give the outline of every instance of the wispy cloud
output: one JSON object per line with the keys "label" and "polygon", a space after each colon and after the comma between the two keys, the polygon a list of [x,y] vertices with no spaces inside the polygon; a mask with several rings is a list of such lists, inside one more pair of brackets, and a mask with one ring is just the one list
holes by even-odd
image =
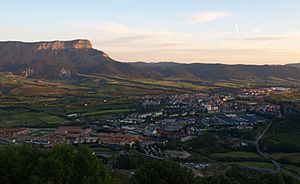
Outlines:
{"label": "wispy cloud", "polygon": [[169,48],[181,48],[186,46],[186,40],[192,37],[188,34],[169,31],[159,31],[147,30],[136,27],[131,26],[124,24],[108,22],[93,22],[95,23],[78,24],[68,27],[73,27],[73,33],[75,29],[82,35],[86,35],[90,37],[94,44],[96,48],[102,49],[104,48],[108,50],[113,52],[115,51],[130,52],[138,50],[162,49]]}
{"label": "wispy cloud", "polygon": [[[106,52],[113,58],[123,61],[161,61],[204,62],[202,61],[213,62],[240,63],[240,62],[257,64],[270,62],[275,63],[279,63],[288,62],[300,57],[298,52],[290,49],[284,40],[285,38],[289,41],[300,35],[297,34],[267,35],[255,36],[242,34],[238,40],[236,34],[240,34],[237,26],[235,31],[221,33],[215,32],[208,36],[201,37],[196,33],[188,33],[174,30],[170,31],[166,31],[147,29],[142,27],[125,24],[110,22],[92,22],[88,23],[72,25],[67,27],[73,32],[72,38],[78,35],[89,38],[93,42],[95,47]],[[268,40],[279,40],[277,42]],[[266,42],[260,41],[265,39]],[[273,44],[269,45],[270,41]],[[237,42],[240,45],[237,47]]]}
{"label": "wispy cloud", "polygon": [[[300,58],[299,47],[300,34],[296,31],[277,35],[248,34],[244,32],[238,40],[237,37],[238,31],[233,28],[229,31],[221,32],[215,31],[204,34],[197,32],[193,33],[169,28],[161,29],[149,29],[136,25],[108,22],[96,21],[98,22],[74,23],[66,25],[61,25],[64,32],[59,30],[49,35],[38,29],[22,29],[22,34],[13,34],[13,40],[20,40],[26,35],[27,41],[62,39],[67,40],[79,38],[91,39],[94,47],[104,51],[113,58],[122,61],[166,61],[189,62],[206,62],[243,63],[253,63],[257,64],[268,63],[287,63],[291,61],[296,61]],[[19,28],[0,27],[0,32],[5,34],[0,34],[0,38],[7,33],[13,32],[16,33],[20,32]]]}
{"label": "wispy cloud", "polygon": [[185,13],[181,15],[180,16],[181,19],[190,23],[202,23],[209,22],[226,17],[231,16],[232,14],[231,12],[221,11],[207,11],[205,12],[199,12],[189,13]]}

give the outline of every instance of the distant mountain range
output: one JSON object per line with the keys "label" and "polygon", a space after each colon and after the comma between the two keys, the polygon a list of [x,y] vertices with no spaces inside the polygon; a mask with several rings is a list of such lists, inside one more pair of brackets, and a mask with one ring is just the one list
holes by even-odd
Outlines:
{"label": "distant mountain range", "polygon": [[115,61],[103,52],[93,48],[89,40],[79,40],[69,41],[61,41],[39,42],[31,43],[11,41],[5,42],[0,42],[0,72],[10,72],[28,77],[37,78],[66,78],[74,76],[77,74],[93,74],[115,76],[135,77],[144,78],[165,78],[172,77],[195,78],[207,80],[250,79],[260,79],[264,80],[272,78],[289,79],[300,79],[300,64],[296,65],[266,65],[262,66],[254,65],[235,65],[213,64],[201,64],[197,63],[191,64],[167,63],[168,62],[154,63],[146,63],[142,62],[130,63]]}
{"label": "distant mountain range", "polygon": [[300,68],[300,63],[295,63],[293,64],[289,64],[286,66],[297,67],[295,68]]}

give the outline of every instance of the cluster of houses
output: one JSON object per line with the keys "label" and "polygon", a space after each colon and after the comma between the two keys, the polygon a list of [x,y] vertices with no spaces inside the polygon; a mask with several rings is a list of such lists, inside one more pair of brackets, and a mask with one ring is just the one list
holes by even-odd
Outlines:
{"label": "cluster of houses", "polygon": [[120,146],[130,145],[130,146],[136,143],[136,142],[140,142],[148,139],[145,137],[140,135],[126,134],[101,134],[99,137],[99,143],[105,144],[116,145],[122,145]]}
{"label": "cluster of houses", "polygon": [[203,118],[201,121],[205,126],[210,127],[218,127],[222,126],[222,127],[241,128],[253,128],[255,125],[263,123],[267,121],[268,120],[264,118],[256,115],[254,114],[218,114],[220,115],[216,115],[208,117]]}
{"label": "cluster of houses", "polygon": [[26,132],[27,130],[27,128],[23,128],[18,127],[14,128],[0,128],[0,137],[14,137],[20,134],[22,134]]}
{"label": "cluster of houses", "polygon": [[8,142],[22,142],[30,144],[41,145],[45,147],[51,147],[57,144],[66,143],[83,143],[85,142],[85,138],[91,133],[92,129],[90,128],[83,129],[79,126],[60,126],[55,129],[51,129],[25,128],[0,128],[0,132],[4,132],[0,134],[0,138],[7,141]]}
{"label": "cluster of houses", "polygon": [[267,104],[262,106],[256,111],[259,113],[268,117],[282,118],[283,116],[281,111],[281,107],[278,105],[271,104]]}
{"label": "cluster of houses", "polygon": [[266,121],[265,119],[260,117],[253,114],[245,114],[241,115],[233,114],[224,114],[226,115],[221,115],[215,116],[213,117],[217,119],[219,124],[225,125],[238,126],[246,126],[251,127],[254,125],[265,122]]}
{"label": "cluster of houses", "polygon": [[250,99],[255,99],[257,100],[262,99],[271,95],[272,94],[277,94],[289,92],[291,91],[291,88],[279,87],[268,87],[266,88],[248,88],[242,89],[239,95],[238,96],[239,98]]}
{"label": "cluster of houses", "polygon": [[0,128],[0,140],[13,143],[20,142],[26,143],[28,144],[39,145],[46,148],[48,147],[52,147],[57,144],[67,143],[68,144],[83,144],[83,143],[87,144],[91,143],[95,144],[99,144],[118,145],[122,146],[129,145],[133,145],[134,143],[148,140],[147,136],[129,134],[115,133],[104,133],[96,134],[98,133],[93,133],[91,128],[82,128],[79,126],[60,126],[54,129],[47,129],[39,128],[41,129],[31,128]]}
{"label": "cluster of houses", "polygon": [[200,170],[208,168],[210,165],[211,164],[201,163],[194,163],[189,162],[185,163],[180,163],[180,167],[181,166],[188,169],[193,170]]}

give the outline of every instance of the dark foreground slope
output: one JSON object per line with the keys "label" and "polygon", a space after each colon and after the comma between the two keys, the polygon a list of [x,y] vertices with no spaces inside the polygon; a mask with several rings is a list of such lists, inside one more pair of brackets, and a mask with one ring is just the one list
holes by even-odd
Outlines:
{"label": "dark foreground slope", "polygon": [[[0,146],[0,184],[38,184],[45,183],[68,184],[209,184],[213,183],[232,184],[270,184],[295,184],[299,183],[296,179],[284,174],[275,175],[264,173],[260,173],[253,170],[237,168],[228,169],[224,175],[217,175],[210,177],[195,177],[192,172],[178,165],[177,163],[169,161],[155,161],[148,158],[144,158],[144,162],[141,163],[137,169],[125,171],[123,170],[111,170],[104,165],[102,161],[96,156],[92,150],[84,146],[75,147],[71,145],[60,145],[48,150],[42,150],[27,146]],[[127,164],[130,160],[124,162]],[[133,175],[128,173],[135,173]]]}

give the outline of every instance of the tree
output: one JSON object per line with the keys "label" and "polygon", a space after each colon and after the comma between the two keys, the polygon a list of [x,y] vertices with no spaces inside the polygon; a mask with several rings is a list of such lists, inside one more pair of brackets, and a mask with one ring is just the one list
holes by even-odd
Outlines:
{"label": "tree", "polygon": [[117,159],[115,164],[114,165],[115,168],[122,169],[130,170],[132,169],[136,169],[138,165],[138,158],[134,157],[133,155],[125,154],[121,154]]}
{"label": "tree", "polygon": [[50,152],[47,158],[41,160],[35,169],[32,177],[32,181],[36,183],[56,183],[73,184],[106,183],[111,183],[112,180],[107,169],[105,168],[103,164],[93,153],[90,149],[84,146],[80,146],[76,148],[70,145],[60,145],[54,147]]}
{"label": "tree", "polygon": [[38,163],[40,158],[44,157],[46,155],[45,151],[39,150],[28,145],[23,145],[19,147],[16,150],[18,153],[20,157],[20,163],[22,170],[20,174],[20,177],[23,184],[30,184],[30,177],[35,167]]}
{"label": "tree", "polygon": [[108,170],[101,161],[93,153],[90,149],[84,146],[75,147],[71,145],[60,145],[48,150],[40,150],[27,146],[0,146],[0,184],[17,184],[21,183],[23,184],[32,183],[37,184],[41,183],[56,184],[95,184],[99,183],[104,184],[108,184],[118,180],[113,180]]}
{"label": "tree", "polygon": [[143,166],[137,170],[136,174],[134,176],[134,182],[138,184],[188,184],[193,183],[194,179],[194,177],[193,173],[181,167],[175,163],[166,161],[154,161],[147,163]]}
{"label": "tree", "polygon": [[31,177],[30,181],[34,184],[40,184],[44,183],[51,184],[61,184],[66,183],[68,176],[64,170],[64,166],[63,166],[62,162],[59,161],[52,158],[48,158],[44,159],[40,159],[39,163],[38,164],[35,168]]}
{"label": "tree", "polygon": [[12,184],[19,183],[21,182],[21,178],[19,177],[21,173],[21,170],[20,157],[17,151],[12,147],[6,146],[2,146],[4,147],[0,147],[0,183],[3,184]]}

